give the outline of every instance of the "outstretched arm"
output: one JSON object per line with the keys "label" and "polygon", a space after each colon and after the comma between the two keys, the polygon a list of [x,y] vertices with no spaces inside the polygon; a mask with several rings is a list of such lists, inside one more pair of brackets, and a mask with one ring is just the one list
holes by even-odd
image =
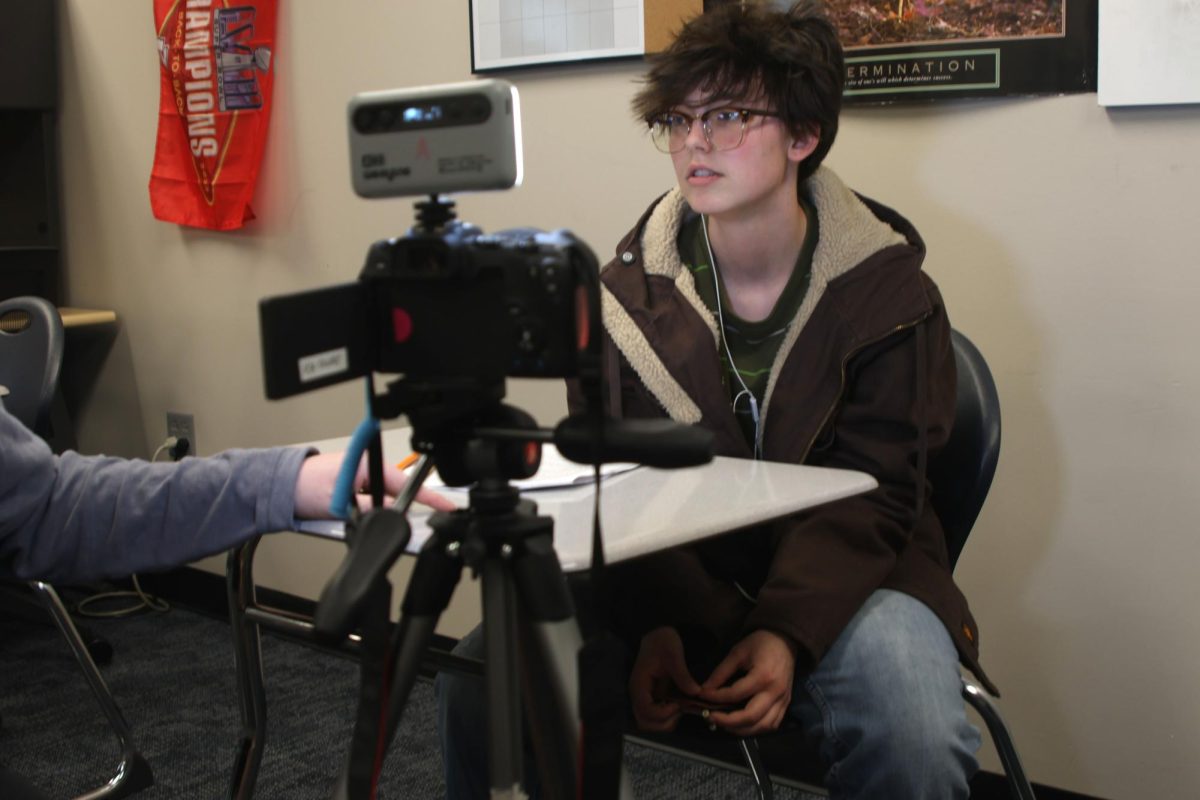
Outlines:
{"label": "outstretched arm", "polygon": [[[341,454],[317,456],[300,448],[233,450],[211,457],[186,459],[177,463],[153,463],[102,456],[84,456],[70,452],[56,457],[46,444],[0,406],[0,571],[24,579],[83,581],[170,568],[235,547],[257,534],[291,529],[296,516],[328,516],[328,502]],[[425,490],[417,499],[441,509],[449,508],[449,502]],[[389,477],[388,495],[401,490],[404,478],[398,471]]]}

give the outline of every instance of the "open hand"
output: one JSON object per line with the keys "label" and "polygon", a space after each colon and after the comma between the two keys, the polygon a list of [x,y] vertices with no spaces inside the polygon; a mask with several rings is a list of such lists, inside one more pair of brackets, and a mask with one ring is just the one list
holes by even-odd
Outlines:
{"label": "open hand", "polygon": [[[343,453],[329,453],[310,456],[304,460],[296,481],[294,516],[300,519],[321,519],[331,517],[330,506],[334,487],[343,458]],[[407,481],[405,474],[398,469],[385,468],[385,495],[389,504],[402,491]],[[423,488],[417,494],[415,500],[436,510],[451,511],[456,507],[450,500],[432,490]],[[359,490],[366,485],[368,469],[364,456],[355,479],[355,489]],[[357,492],[355,496],[363,510],[367,510],[370,498]]]}

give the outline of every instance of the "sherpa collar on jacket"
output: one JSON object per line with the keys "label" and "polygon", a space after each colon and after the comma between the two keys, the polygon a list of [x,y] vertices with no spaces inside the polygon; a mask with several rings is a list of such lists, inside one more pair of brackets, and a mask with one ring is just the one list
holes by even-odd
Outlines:
{"label": "sherpa collar on jacket", "polygon": [[[803,186],[820,218],[821,232],[814,254],[809,288],[781,344],[771,371],[764,404],[765,415],[781,368],[796,341],[831,282],[885,248],[908,243],[924,248],[914,230],[898,214],[886,222],[827,167],[821,167]],[[618,259],[627,264],[641,257],[644,275],[669,279],[706,324],[715,344],[719,345],[718,321],[697,293],[691,271],[681,262],[676,241],[683,222],[693,213],[677,187],[661,197],[619,247]],[[606,284],[602,288],[602,313],[605,326],[614,342],[648,388],[674,420],[689,424],[699,423],[701,414],[697,405],[667,370],[626,308],[631,298],[618,299]]]}

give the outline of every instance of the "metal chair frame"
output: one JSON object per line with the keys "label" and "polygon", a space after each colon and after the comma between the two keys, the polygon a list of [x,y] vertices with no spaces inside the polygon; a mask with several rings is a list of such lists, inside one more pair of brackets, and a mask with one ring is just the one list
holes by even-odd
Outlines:
{"label": "metal chair frame", "polygon": [[[10,392],[4,399],[5,407],[24,424],[43,438],[49,438],[51,413],[57,392],[65,337],[61,318],[54,305],[38,297],[18,297],[0,302],[0,372],[0,381]],[[120,744],[121,757],[112,778],[103,785],[80,796],[76,800],[107,800],[125,797],[154,784],[151,767],[134,745],[131,730],[64,604],[52,585],[41,581],[31,581],[28,585],[43,604],[66,640],[98,703]]]}

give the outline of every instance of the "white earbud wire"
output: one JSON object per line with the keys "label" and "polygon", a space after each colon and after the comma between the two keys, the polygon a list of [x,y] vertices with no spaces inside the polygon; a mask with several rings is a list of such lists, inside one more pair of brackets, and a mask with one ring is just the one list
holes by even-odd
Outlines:
{"label": "white earbud wire", "polygon": [[713,273],[713,279],[721,341],[727,356],[733,374],[743,390],[734,397],[733,407],[736,414],[737,404],[743,395],[748,397],[752,419],[755,427],[753,448],[755,459],[761,459],[760,422],[760,417],[757,399],[741,377],[733,358],[725,333],[717,264],[711,245],[707,228],[706,215],[701,215],[702,229],[708,256]]}

